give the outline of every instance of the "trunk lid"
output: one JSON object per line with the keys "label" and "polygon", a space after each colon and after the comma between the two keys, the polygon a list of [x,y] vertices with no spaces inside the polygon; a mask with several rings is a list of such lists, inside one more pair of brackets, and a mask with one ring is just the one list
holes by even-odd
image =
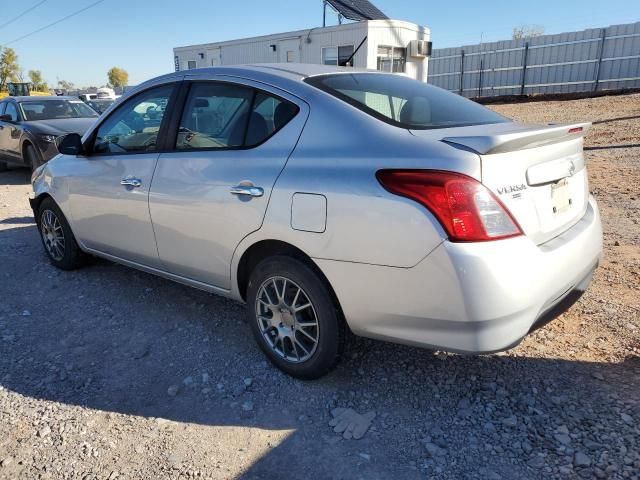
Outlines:
{"label": "trunk lid", "polygon": [[455,147],[473,151],[480,156],[482,173],[481,182],[500,199],[520,225],[524,233],[537,244],[541,244],[557,236],[579,221],[586,212],[588,200],[588,183],[583,153],[583,137],[591,124],[555,125],[533,126],[510,122],[494,124],[433,130],[413,130],[412,134],[438,139]]}

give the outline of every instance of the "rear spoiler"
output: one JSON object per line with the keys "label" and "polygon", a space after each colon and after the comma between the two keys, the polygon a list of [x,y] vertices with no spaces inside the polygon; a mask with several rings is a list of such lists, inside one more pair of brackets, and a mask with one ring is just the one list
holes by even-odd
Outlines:
{"label": "rear spoiler", "polygon": [[591,126],[591,122],[566,125],[553,125],[538,127],[527,127],[519,130],[489,135],[446,137],[442,139],[443,142],[463,146],[481,155],[501,153],[526,149],[560,142],[584,136]]}

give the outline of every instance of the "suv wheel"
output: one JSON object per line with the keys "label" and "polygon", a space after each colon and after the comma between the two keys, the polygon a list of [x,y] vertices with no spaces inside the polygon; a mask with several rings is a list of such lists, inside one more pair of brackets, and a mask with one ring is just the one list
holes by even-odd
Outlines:
{"label": "suv wheel", "polygon": [[345,326],[330,292],[325,283],[311,268],[301,261],[285,256],[278,256],[264,260],[256,266],[250,277],[247,294],[249,321],[254,337],[271,362],[286,373],[301,379],[316,379],[330,372],[337,363],[343,350],[345,337]]}
{"label": "suv wheel", "polygon": [[32,172],[42,164],[42,162],[40,162],[38,154],[35,149],[32,145],[29,144],[25,146],[25,156],[24,161],[26,165],[30,167]]}
{"label": "suv wheel", "polygon": [[59,208],[51,198],[45,198],[42,202],[39,208],[37,222],[45,252],[54,266],[64,270],[71,270],[79,267],[84,263],[86,258],[84,253],[79,248],[66,219]]}

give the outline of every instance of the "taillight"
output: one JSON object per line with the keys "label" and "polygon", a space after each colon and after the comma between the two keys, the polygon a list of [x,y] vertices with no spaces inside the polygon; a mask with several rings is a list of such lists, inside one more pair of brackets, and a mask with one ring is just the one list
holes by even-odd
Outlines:
{"label": "taillight", "polygon": [[460,242],[471,242],[488,241],[522,235],[520,227],[500,201],[486,187],[476,180],[463,174],[432,170],[379,170],[376,175],[378,180],[389,192],[414,200],[428,209],[442,225],[451,241]]}

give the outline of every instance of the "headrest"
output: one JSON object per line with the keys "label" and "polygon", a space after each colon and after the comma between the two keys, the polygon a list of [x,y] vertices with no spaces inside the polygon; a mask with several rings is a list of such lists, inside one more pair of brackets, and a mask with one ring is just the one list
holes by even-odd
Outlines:
{"label": "headrest", "polygon": [[430,103],[425,97],[415,97],[408,100],[403,106],[400,112],[400,122],[411,125],[423,125],[431,123],[431,108]]}
{"label": "headrest", "polygon": [[208,100],[204,98],[196,98],[194,104],[194,108],[208,108],[209,106],[209,100]]}
{"label": "headrest", "polygon": [[285,124],[293,117],[296,111],[296,106],[289,103],[281,102],[283,103],[279,103],[274,112],[274,126],[276,130],[280,129]]}

